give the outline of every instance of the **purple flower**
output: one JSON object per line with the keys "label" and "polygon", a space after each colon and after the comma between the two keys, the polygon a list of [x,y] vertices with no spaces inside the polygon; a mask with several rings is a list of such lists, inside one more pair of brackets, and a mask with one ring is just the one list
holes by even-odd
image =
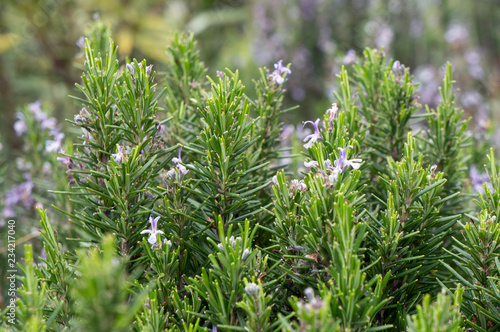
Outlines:
{"label": "purple flower", "polygon": [[275,82],[278,84],[282,84],[284,83],[284,79],[283,75],[286,74],[290,75],[292,71],[288,68],[283,66],[282,60],[280,60],[274,65],[275,71],[269,76],[273,79],[271,80]]}
{"label": "purple flower", "polygon": [[84,36],[80,36],[78,40],[77,40],[75,44],[76,44],[76,46],[82,49],[85,48],[85,38]]}
{"label": "purple flower", "polygon": [[312,146],[317,140],[322,138],[321,134],[319,131],[318,126],[320,121],[319,117],[314,123],[311,121],[306,121],[304,124],[305,127],[305,124],[309,123],[313,124],[314,128],[314,133],[309,135],[305,137],[303,141],[305,142],[309,140],[310,141],[303,146],[308,149],[308,148],[312,147]]}
{"label": "purple flower", "polygon": [[20,118],[14,124],[14,126],[13,126],[17,136],[21,136],[23,133],[27,131],[27,126],[24,120]]}
{"label": "purple flower", "polygon": [[177,165],[176,166],[178,169],[181,175],[184,175],[188,173],[189,171],[185,166],[180,163],[182,163],[181,156],[182,147],[180,147],[178,153],[178,157],[174,157],[172,160],[173,163]]}
{"label": "purple flower", "polygon": [[125,153],[124,155],[123,150],[121,146],[117,145],[118,149],[118,152],[116,154],[112,154],[112,158],[113,158],[115,162],[120,163],[122,163],[124,158],[125,158]]}
{"label": "purple flower", "polygon": [[355,63],[356,61],[356,54],[355,50],[351,49],[349,50],[348,50],[343,59],[344,66],[345,65],[350,65]]}
{"label": "purple flower", "polygon": [[333,119],[337,118],[338,112],[338,108],[336,103],[333,103],[331,108],[326,110],[327,115],[328,113],[329,119]]}
{"label": "purple flower", "polygon": [[399,71],[399,70],[401,66],[400,61],[396,60],[396,62],[395,60],[392,66],[392,70],[395,71]]}
{"label": "purple flower", "polygon": [[151,224],[151,230],[145,230],[141,231],[141,234],[149,233],[150,235],[148,242],[153,245],[156,244],[157,240],[157,235],[160,234],[164,234],[164,232],[160,230],[157,230],[157,223],[160,218],[160,216],[159,216],[155,218],[153,216],[153,211],[148,222],[152,223]]}
{"label": "purple flower", "polygon": [[445,40],[450,44],[455,44],[464,43],[467,39],[469,34],[467,28],[459,24],[452,24],[447,31],[444,36]]}
{"label": "purple flower", "polygon": [[[74,163],[70,157],[66,156],[60,156],[56,158],[57,161],[61,161],[64,164],[70,169],[72,169],[74,164]],[[63,151],[60,152],[63,153]]]}
{"label": "purple flower", "polygon": [[3,217],[7,219],[14,217],[15,217],[15,214],[13,206],[12,206],[8,205],[10,206],[5,206],[3,212]]}
{"label": "purple flower", "polygon": [[24,205],[25,209],[30,209],[33,203],[33,198],[31,194],[34,186],[33,182],[31,181],[31,177],[29,173],[25,173],[25,179],[26,181],[20,184],[5,192],[5,200],[4,217],[8,218],[14,216],[14,212],[13,207],[18,203],[22,201]]}
{"label": "purple flower", "polygon": [[317,161],[311,160],[310,162],[306,162],[305,160],[304,165],[304,166],[309,168],[313,166],[318,167],[319,165]]}
{"label": "purple flower", "polygon": [[53,130],[56,128],[57,122],[56,118],[52,117],[51,118],[47,118],[42,120],[41,125],[41,129],[48,129]]}
{"label": "purple flower", "polygon": [[469,176],[470,176],[472,188],[473,192],[478,192],[482,194],[484,194],[484,183],[487,183],[490,188],[491,184],[489,182],[489,177],[487,173],[485,172],[481,173],[480,174],[475,165],[472,165],[470,169]]}
{"label": "purple flower", "polygon": [[132,63],[128,64],[126,64],[127,71],[128,70],[131,74],[133,78],[135,71],[135,65]]}
{"label": "purple flower", "polygon": [[343,149],[338,147],[339,151],[339,158],[334,163],[339,173],[345,172],[350,165],[353,169],[359,169],[360,166],[362,161],[361,159],[355,159],[347,160],[346,156],[346,152],[347,148],[354,148],[351,146],[347,146]]}
{"label": "purple flower", "polygon": [[61,150],[62,146],[62,140],[66,136],[62,133],[58,132],[54,130],[52,133],[54,137],[54,140],[47,140],[45,143],[45,147],[46,151],[50,153],[53,152],[58,152]]}
{"label": "purple flower", "polygon": [[47,119],[47,114],[42,110],[40,101],[36,101],[36,102],[29,104],[28,107],[29,111],[33,114],[36,121],[41,122],[42,122]]}
{"label": "purple flower", "polygon": [[327,117],[328,128],[330,132],[333,131],[334,125],[334,120],[337,118],[338,114],[338,108],[336,103],[333,103],[331,108],[326,111],[328,118]]}

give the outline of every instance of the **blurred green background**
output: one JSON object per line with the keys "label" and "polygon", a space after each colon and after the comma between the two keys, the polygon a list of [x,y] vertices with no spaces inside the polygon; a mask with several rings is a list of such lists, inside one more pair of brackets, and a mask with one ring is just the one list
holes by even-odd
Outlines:
{"label": "blurred green background", "polygon": [[203,0],[146,0],[142,1],[84,0],[5,0],[0,3],[0,104],[2,137],[5,153],[10,154],[12,149],[20,146],[12,127],[15,120],[15,113],[21,105],[39,100],[50,108],[57,119],[72,118],[78,106],[66,96],[75,93],[74,85],[81,73],[82,57],[77,42],[95,20],[111,26],[112,36],[119,48],[121,58],[148,59],[160,73],[167,57],[165,50],[174,31],[193,31],[198,41],[202,58],[210,69],[209,74],[226,67],[240,70],[247,84],[257,74],[257,65],[270,67],[279,59],[291,64],[292,75],[287,87],[289,94],[288,104],[301,104],[300,111],[295,112],[288,121],[299,122],[325,109],[331,102],[334,78],[341,65],[350,63],[354,54],[359,55],[364,47],[383,47],[387,54],[410,67],[417,81],[421,82],[420,90],[423,104],[435,104],[438,97],[437,87],[441,79],[441,66],[448,60],[454,65],[454,76],[460,88],[459,98],[469,115],[476,115],[475,125],[488,127],[497,101],[500,82],[499,74],[500,6],[498,1],[490,0],[405,0]]}

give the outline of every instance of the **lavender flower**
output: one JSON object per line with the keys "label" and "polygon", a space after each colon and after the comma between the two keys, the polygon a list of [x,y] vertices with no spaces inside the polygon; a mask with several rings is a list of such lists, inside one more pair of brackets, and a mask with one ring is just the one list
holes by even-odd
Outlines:
{"label": "lavender flower", "polygon": [[290,182],[288,190],[289,190],[289,197],[292,198],[296,195],[297,191],[305,191],[307,190],[307,186],[304,181],[305,180],[300,180],[294,179],[290,181]]}
{"label": "lavender flower", "polygon": [[273,82],[275,82],[278,84],[283,84],[284,82],[284,78],[283,76],[285,73],[289,75],[291,74],[291,70],[286,67],[283,66],[282,61],[283,60],[279,60],[274,66],[275,70],[270,76]]}
{"label": "lavender flower", "polygon": [[62,146],[62,140],[63,140],[65,136],[63,133],[57,132],[55,129],[52,133],[54,137],[54,140],[47,140],[45,143],[45,147],[46,151],[50,153],[54,152],[58,152],[61,150]]}
{"label": "lavender flower", "polygon": [[399,71],[399,70],[401,66],[400,62],[401,61],[398,60],[394,61],[394,62],[392,66],[392,71]]}
{"label": "lavender flower", "polygon": [[25,173],[25,179],[26,181],[20,184],[5,192],[5,206],[3,212],[3,216],[6,218],[10,218],[15,216],[14,207],[17,203],[22,202],[26,210],[27,209],[31,209],[33,202],[33,198],[31,194],[34,186],[29,173]]}
{"label": "lavender flower", "polygon": [[469,34],[467,28],[459,24],[452,24],[447,31],[444,36],[445,40],[450,44],[459,44],[464,43],[467,39]]}
{"label": "lavender flower", "polygon": [[36,101],[36,102],[29,104],[28,107],[29,111],[33,114],[36,121],[41,122],[42,122],[47,119],[47,114],[42,110],[40,101]]}
{"label": "lavender flower", "polygon": [[130,73],[132,77],[134,77],[135,69],[135,67],[133,63],[129,63],[131,64],[126,64],[126,67],[127,69]]}
{"label": "lavender flower", "polygon": [[346,156],[346,152],[347,148],[354,148],[351,146],[346,146],[344,149],[340,148],[338,148],[340,152],[339,154],[339,158],[334,163],[339,173],[345,172],[350,165],[353,169],[359,169],[360,166],[362,161],[361,159],[355,159],[347,160]]}
{"label": "lavender flower", "polygon": [[77,43],[75,43],[77,47],[81,49],[85,48],[85,38],[84,36],[80,36],[76,42]]}
{"label": "lavender flower", "polygon": [[150,235],[148,242],[153,245],[156,244],[157,240],[157,235],[160,234],[164,234],[164,232],[160,230],[157,230],[157,223],[160,218],[160,216],[159,216],[155,218],[153,216],[153,211],[148,222],[152,223],[151,224],[151,230],[144,230],[139,234],[142,234],[149,233]]}
{"label": "lavender flower", "polygon": [[305,127],[305,124],[309,123],[313,124],[314,128],[314,133],[309,135],[305,137],[303,141],[305,142],[308,140],[310,141],[303,146],[308,149],[308,148],[312,147],[312,146],[317,140],[322,138],[321,134],[319,131],[318,124],[319,126],[320,119],[318,118],[314,123],[311,121],[306,121],[304,124]]}
{"label": "lavender flower", "polygon": [[356,61],[356,54],[355,50],[351,49],[349,50],[348,50],[343,59],[344,66],[345,65],[350,65],[355,63]]}
{"label": "lavender flower", "polygon": [[181,156],[182,147],[180,147],[178,153],[178,157],[174,157],[172,160],[178,169],[181,175],[184,175],[188,173],[189,171],[185,166],[180,163],[182,163]]}
{"label": "lavender flower", "polygon": [[485,172],[481,173],[480,174],[475,165],[472,165],[469,174],[470,178],[473,192],[477,192],[481,194],[484,194],[484,183],[487,183],[489,188],[491,185],[489,182],[489,177],[487,173]]}
{"label": "lavender flower", "polygon": [[303,180],[300,180],[297,188],[300,191],[305,191],[307,190],[307,186]]}
{"label": "lavender flower", "polygon": [[118,148],[118,152],[116,154],[112,154],[112,158],[113,158],[115,162],[120,163],[122,163],[125,157],[125,155],[121,146],[117,145]]}
{"label": "lavender flower", "polygon": [[[60,156],[56,158],[57,161],[61,161],[64,164],[70,169],[72,169],[74,164],[74,163],[70,157],[66,156]],[[61,151],[61,153],[64,153],[64,151]]]}
{"label": "lavender flower", "polygon": [[14,126],[13,126],[17,136],[21,136],[23,133],[27,131],[27,126],[24,120],[20,118],[14,123]]}
{"label": "lavender flower", "polygon": [[318,167],[319,165],[317,161],[311,160],[310,162],[306,162],[305,160],[304,165],[305,167],[309,168],[313,166]]}
{"label": "lavender flower", "polygon": [[57,122],[56,118],[52,117],[51,118],[47,118],[42,121],[41,124],[41,129],[48,129],[53,130],[56,128]]}
{"label": "lavender flower", "polygon": [[15,217],[15,214],[13,206],[12,206],[8,205],[10,206],[5,206],[3,212],[3,217],[7,219],[14,217]]}
{"label": "lavender flower", "polygon": [[327,109],[326,113],[328,116],[327,120],[328,126],[329,131],[332,131],[334,126],[334,120],[337,118],[338,114],[338,108],[336,103],[333,103],[331,108],[329,109]]}

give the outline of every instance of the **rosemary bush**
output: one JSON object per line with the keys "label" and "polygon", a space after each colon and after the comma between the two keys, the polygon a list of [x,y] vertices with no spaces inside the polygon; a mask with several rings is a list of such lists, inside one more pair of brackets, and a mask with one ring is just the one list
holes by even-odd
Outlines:
{"label": "rosemary bush", "polygon": [[[248,95],[237,71],[218,71],[216,77],[207,77],[192,35],[176,35],[169,49],[170,61],[166,72],[157,76],[154,67],[145,61],[119,62],[114,44],[103,46],[96,35],[85,43],[85,69],[75,98],[83,107],[70,122],[83,136],[58,157],[66,169],[59,172],[68,181],[55,190],[64,201],[53,206],[73,224],[75,251],[69,249],[43,208],[39,209],[46,258],[35,260],[31,246],[26,247],[15,322],[3,321],[3,327],[19,331],[207,331],[460,331],[466,329],[489,331],[500,329],[499,201],[500,179],[493,152],[489,156],[489,183],[477,197],[465,171],[473,147],[460,111],[455,105],[450,64],[444,74],[440,105],[435,109],[421,107],[410,70],[397,61],[387,59],[382,51],[368,49],[352,68],[342,68],[334,96],[336,101],[323,117],[303,124],[311,130],[297,152],[286,146],[280,114],[292,110],[282,105],[291,66],[278,61],[272,69],[261,68],[255,83],[255,97]],[[304,165],[302,172],[282,161],[287,156]],[[475,196],[480,213],[476,215],[470,203]]]}

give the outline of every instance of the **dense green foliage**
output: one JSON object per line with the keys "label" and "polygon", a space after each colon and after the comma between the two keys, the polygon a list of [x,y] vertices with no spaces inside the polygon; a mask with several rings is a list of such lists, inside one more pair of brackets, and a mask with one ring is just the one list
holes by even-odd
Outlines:
{"label": "dense green foliage", "polygon": [[471,145],[461,111],[454,105],[452,72],[449,63],[443,78],[440,106],[422,113],[409,69],[385,57],[384,52],[368,49],[353,69],[342,69],[334,95],[337,102],[321,118],[303,125],[314,128],[296,159],[306,167],[301,173],[281,161],[288,151],[279,115],[288,111],[282,104],[290,68],[279,61],[273,71],[262,68],[255,83],[256,97],[249,96],[236,71],[227,70],[205,78],[206,69],[200,61],[192,35],[177,35],[171,45],[168,72],[159,77],[146,61],[119,62],[114,44],[102,46],[102,34],[90,35],[85,48],[85,69],[76,99],[83,107],[70,122],[83,136],[58,156],[67,169],[56,169],[69,180],[54,191],[61,201],[53,206],[73,223],[72,242],[60,236],[43,208],[39,208],[46,257],[34,265],[33,248],[26,247],[15,325],[4,319],[3,326],[18,331],[116,331],[135,330],[158,331],[404,331],[458,331],[468,328],[489,332],[500,328],[499,208],[500,177],[492,151],[490,155],[490,187],[485,183],[476,203],[481,211],[478,215],[469,203],[472,199],[464,170]]}

